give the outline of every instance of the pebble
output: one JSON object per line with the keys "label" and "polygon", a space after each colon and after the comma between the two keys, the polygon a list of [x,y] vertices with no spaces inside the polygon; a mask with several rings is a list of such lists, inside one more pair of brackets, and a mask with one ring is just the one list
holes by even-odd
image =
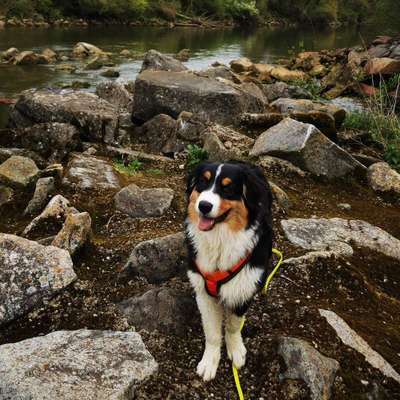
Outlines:
{"label": "pebble", "polygon": [[350,211],[352,208],[350,204],[346,203],[340,203],[337,205],[339,209],[346,211]]}

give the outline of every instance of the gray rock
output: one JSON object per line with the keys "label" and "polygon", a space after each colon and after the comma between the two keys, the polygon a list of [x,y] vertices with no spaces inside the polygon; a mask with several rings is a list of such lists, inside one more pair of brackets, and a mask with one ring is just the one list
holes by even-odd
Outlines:
{"label": "gray rock", "polygon": [[209,126],[200,134],[203,141],[203,148],[206,150],[211,161],[221,161],[235,158],[239,159],[247,156],[251,147],[252,147],[255,140],[230,128],[216,124],[214,124]]}
{"label": "gray rock", "polygon": [[196,74],[200,76],[216,79],[217,78],[221,78],[232,81],[232,82],[237,83],[241,83],[240,78],[234,73],[233,73],[231,69],[224,65],[219,65],[219,66],[207,68],[207,69],[199,71]]}
{"label": "gray rock", "polygon": [[270,155],[286,159],[302,169],[304,169],[318,176],[324,176],[330,179],[337,178],[356,173],[360,171],[365,171],[365,167],[344,150],[331,141],[316,128],[315,126],[296,121],[290,118],[287,118],[281,122],[260,135],[250,153],[251,156]]}
{"label": "gray rock", "polygon": [[387,163],[383,162],[379,162],[371,165],[368,170],[367,176],[369,184],[373,189],[375,191],[380,193],[391,194],[398,199],[400,199],[400,174],[390,167]]}
{"label": "gray rock", "polygon": [[64,224],[62,228],[52,242],[52,246],[53,246],[67,250],[72,256],[78,251],[89,241],[91,234],[91,225],[92,223],[91,218],[88,212],[84,212],[76,214],[72,213],[68,214],[65,220]]}
{"label": "gray rock", "polygon": [[54,193],[55,189],[55,179],[52,177],[45,178],[39,178],[36,184],[35,191],[32,198],[28,204],[24,212],[25,215],[31,215],[41,211],[48,202],[50,197]]}
{"label": "gray rock", "polygon": [[67,165],[64,177],[62,182],[64,186],[77,189],[82,191],[86,190],[103,191],[118,191],[121,187],[118,175],[113,168],[111,164],[106,161],[96,157],[78,154],[74,154]]}
{"label": "gray rock", "polygon": [[118,142],[118,110],[115,106],[91,93],[79,91],[70,91],[66,90],[58,92],[47,90],[29,90],[22,93],[17,102],[11,110],[9,121],[12,127],[26,127],[41,123],[57,122],[75,125],[79,130],[83,139],[108,143],[110,144]]}
{"label": "gray rock", "polygon": [[126,110],[132,112],[133,106],[133,94],[128,91],[124,85],[118,82],[103,82],[98,84],[96,88],[96,94],[101,98],[107,101],[112,104],[120,110]]}
{"label": "gray rock", "polygon": [[32,233],[37,230],[42,229],[51,224],[55,224],[57,227],[63,223],[69,213],[73,212],[73,210],[70,206],[70,203],[67,199],[60,195],[55,195],[50,201],[42,213],[32,220],[25,229],[21,235],[26,237]]}
{"label": "gray rock", "polygon": [[139,334],[134,332],[101,331],[91,330],[80,330],[76,331],[57,331],[44,336],[25,340],[21,342],[0,346],[0,395],[0,399],[41,400],[68,399],[73,400],[128,400],[134,398],[137,386],[147,379],[157,371],[158,365],[146,348]]}
{"label": "gray rock", "polygon": [[247,72],[251,70],[253,66],[253,64],[248,58],[244,57],[241,58],[236,60],[232,60],[230,63],[231,68],[234,72],[239,73]]}
{"label": "gray rock", "polygon": [[157,51],[152,49],[147,52],[144,58],[142,66],[140,72],[148,70],[153,71],[163,71],[182,72],[188,70],[180,61],[170,56],[161,53]]}
{"label": "gray rock", "polygon": [[[75,280],[76,276],[70,256],[66,251],[51,246],[47,247],[17,236],[0,233],[0,325],[7,323],[29,311],[44,299],[52,297]],[[4,375],[0,372],[1,379],[0,387],[4,379]],[[2,364],[0,361],[0,370]]]}
{"label": "gray rock", "polygon": [[136,184],[131,184],[118,192],[114,198],[115,206],[117,210],[127,214],[132,217],[137,218],[157,217],[161,216],[170,208],[174,195],[173,189],[163,188],[140,189]]}
{"label": "gray rock", "polygon": [[6,186],[0,185],[0,207],[2,207],[2,206],[10,203],[13,199],[14,195],[14,191],[10,188]]}
{"label": "gray rock", "polygon": [[206,128],[206,123],[200,118],[196,115],[192,113],[188,112],[182,112],[179,116],[177,121],[178,123],[178,137],[187,142],[199,142],[202,134]]}
{"label": "gray rock", "polygon": [[41,124],[37,124],[30,127],[16,130],[15,135],[23,147],[31,149],[43,157],[47,159],[49,163],[54,163],[62,161],[68,153],[77,149],[80,144],[80,135],[78,129],[74,126],[70,124],[60,123],[45,123]]}
{"label": "gray rock", "polygon": [[178,121],[165,114],[160,114],[143,124],[140,130],[140,139],[145,142],[150,150],[154,152],[160,152],[164,154],[169,154],[179,152],[184,149],[184,142],[178,138]]}
{"label": "gray rock", "polygon": [[267,98],[270,103],[280,98],[306,99],[311,99],[311,94],[304,89],[298,86],[288,84],[284,82],[276,82],[272,84],[263,84],[263,91]]}
{"label": "gray rock", "polygon": [[120,76],[120,72],[117,70],[113,68],[109,68],[102,72],[101,71],[101,76],[108,78],[118,78]]}
{"label": "gray rock", "polygon": [[158,330],[160,333],[181,335],[187,332],[189,326],[198,318],[198,314],[195,300],[190,295],[167,288],[156,288],[148,291],[141,296],[129,299],[119,304],[119,308],[127,318],[129,323],[134,325],[137,330],[144,329],[148,331]]}
{"label": "gray rock", "polygon": [[241,124],[247,127],[255,129],[267,129],[277,124],[283,120],[287,116],[281,113],[273,112],[269,112],[267,113],[246,113],[241,116]]}
{"label": "gray rock", "polygon": [[285,234],[290,242],[305,249],[320,250],[332,250],[340,254],[349,255],[353,254],[352,244],[379,252],[393,258],[400,260],[400,241],[385,231],[366,222],[359,220],[347,220],[339,218],[325,219],[309,219],[293,218],[295,219],[282,220],[281,224]]}
{"label": "gray rock", "polygon": [[178,233],[142,242],[135,246],[121,274],[122,277],[135,276],[142,276],[146,278],[149,283],[160,283],[166,281],[182,272],[186,260],[187,254],[184,233]]}
{"label": "gray rock", "polygon": [[24,189],[33,184],[38,176],[39,170],[36,165],[34,161],[28,158],[20,156],[12,156],[0,165],[0,182],[10,186],[17,189]]}
{"label": "gray rock", "polygon": [[319,311],[321,316],[325,317],[330,326],[335,330],[337,334],[344,344],[352,348],[364,356],[367,362],[375,368],[381,371],[384,375],[393,379],[400,384],[400,375],[381,355],[371,348],[367,342],[361,337],[340,317],[332,311],[320,309]]}
{"label": "gray rock", "polygon": [[29,65],[48,64],[48,60],[43,55],[37,54],[31,51],[23,51],[23,52],[16,54],[14,58],[13,59],[13,64],[15,65],[19,65],[24,66]]}
{"label": "gray rock", "polygon": [[283,375],[283,379],[301,379],[307,384],[310,390],[312,400],[330,400],[332,389],[337,372],[339,368],[339,364],[336,360],[324,356],[318,352],[315,348],[305,341],[296,338],[288,337],[280,337],[278,353],[282,356],[285,362],[287,369]]}
{"label": "gray rock", "polygon": [[133,116],[139,120],[146,121],[156,115],[164,113],[177,118],[182,111],[192,112],[206,121],[210,120],[223,124],[233,124],[239,121],[240,115],[246,112],[263,112],[266,105],[266,100],[260,89],[253,84],[236,85],[226,80],[219,80],[201,77],[191,73],[156,71],[145,71],[138,76],[135,83],[134,96],[135,109]]}
{"label": "gray rock", "polygon": [[119,148],[111,146],[106,146],[103,150],[105,155],[111,157],[120,157],[130,159],[137,159],[144,162],[156,162],[162,164],[170,164],[175,161],[171,158],[158,155],[151,154],[124,148]]}

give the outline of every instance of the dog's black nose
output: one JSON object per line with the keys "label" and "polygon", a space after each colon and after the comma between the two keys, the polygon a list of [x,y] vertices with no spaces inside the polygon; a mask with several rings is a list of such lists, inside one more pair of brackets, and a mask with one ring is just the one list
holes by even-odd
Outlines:
{"label": "dog's black nose", "polygon": [[212,204],[206,201],[200,201],[199,205],[198,207],[201,213],[205,215],[209,213],[212,210],[213,206]]}

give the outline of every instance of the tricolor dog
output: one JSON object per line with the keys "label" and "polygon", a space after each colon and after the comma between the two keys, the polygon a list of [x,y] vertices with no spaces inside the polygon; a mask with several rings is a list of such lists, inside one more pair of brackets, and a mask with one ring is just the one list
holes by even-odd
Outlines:
{"label": "tricolor dog", "polygon": [[205,338],[205,348],[203,356],[197,368],[197,373],[207,382],[215,377],[220,359],[223,320],[225,316],[225,340],[228,355],[238,369],[245,364],[246,351],[240,331],[241,321],[255,295],[262,287],[269,272],[269,262],[272,250],[272,223],[271,210],[272,198],[270,188],[261,170],[257,167],[247,163],[235,161],[220,163],[207,163],[199,165],[189,176],[187,185],[188,207],[185,225],[190,260],[188,274],[189,279],[195,291],[197,303],[201,314]]}

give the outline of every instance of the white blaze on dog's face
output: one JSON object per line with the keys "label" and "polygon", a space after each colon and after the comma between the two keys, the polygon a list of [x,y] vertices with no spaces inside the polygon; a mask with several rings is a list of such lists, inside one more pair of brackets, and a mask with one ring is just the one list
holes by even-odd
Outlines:
{"label": "white blaze on dog's face", "polygon": [[197,226],[200,231],[210,231],[218,224],[226,223],[233,230],[239,230],[244,228],[248,222],[248,211],[244,203],[245,187],[244,178],[240,166],[228,163],[226,164],[207,164],[197,169],[189,185],[190,198],[188,212],[190,221]]}

